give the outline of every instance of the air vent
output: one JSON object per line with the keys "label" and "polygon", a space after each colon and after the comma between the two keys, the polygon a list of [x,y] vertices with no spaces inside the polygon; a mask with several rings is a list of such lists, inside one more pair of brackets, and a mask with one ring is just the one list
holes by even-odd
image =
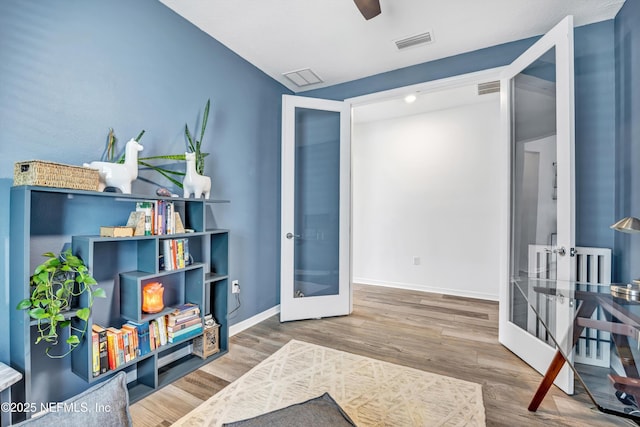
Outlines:
{"label": "air vent", "polygon": [[324,82],[315,72],[308,68],[304,69],[288,72],[282,75],[299,87],[303,87],[316,84]]}
{"label": "air vent", "polygon": [[482,95],[486,94],[495,93],[500,91],[500,81],[493,81],[491,82],[487,82],[478,84],[478,95]]}
{"label": "air vent", "polygon": [[432,31],[427,31],[427,32],[407,37],[402,39],[396,40],[394,42],[398,50],[401,50],[419,45],[431,43],[433,42]]}

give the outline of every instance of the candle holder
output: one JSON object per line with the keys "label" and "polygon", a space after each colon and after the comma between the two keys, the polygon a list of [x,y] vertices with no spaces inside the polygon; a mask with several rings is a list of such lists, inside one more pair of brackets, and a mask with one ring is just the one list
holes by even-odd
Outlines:
{"label": "candle holder", "polygon": [[158,282],[152,282],[144,285],[142,292],[142,311],[146,313],[158,313],[164,309],[163,296],[164,289],[162,284]]}

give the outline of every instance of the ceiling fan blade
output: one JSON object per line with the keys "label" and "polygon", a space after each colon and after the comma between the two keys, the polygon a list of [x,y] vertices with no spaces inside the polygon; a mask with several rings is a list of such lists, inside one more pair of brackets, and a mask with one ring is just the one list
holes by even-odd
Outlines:
{"label": "ceiling fan blade", "polygon": [[380,4],[379,0],[354,0],[354,2],[366,20],[368,20],[380,14],[381,12]]}

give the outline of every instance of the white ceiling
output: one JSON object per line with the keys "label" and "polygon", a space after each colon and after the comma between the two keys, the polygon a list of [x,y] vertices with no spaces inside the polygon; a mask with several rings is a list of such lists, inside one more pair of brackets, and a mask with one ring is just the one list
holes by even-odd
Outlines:
{"label": "white ceiling", "polygon": [[[328,86],[400,68],[542,34],[546,32],[567,15],[574,15],[574,25],[579,26],[614,18],[625,0],[380,0],[382,14],[366,22],[352,0],[159,0],[273,78],[295,92]],[[284,77],[283,73],[310,67],[325,83],[299,88]],[[398,51],[393,41],[428,31],[432,33],[435,42]]]}

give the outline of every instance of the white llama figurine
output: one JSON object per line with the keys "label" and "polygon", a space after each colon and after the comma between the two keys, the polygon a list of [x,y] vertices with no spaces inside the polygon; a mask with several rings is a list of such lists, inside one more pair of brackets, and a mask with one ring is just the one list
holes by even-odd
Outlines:
{"label": "white llama figurine", "polygon": [[125,163],[121,164],[109,162],[94,161],[83,166],[98,170],[100,182],[98,190],[103,192],[106,187],[114,187],[120,189],[123,194],[131,194],[131,182],[136,179],[138,175],[138,152],[143,150],[143,146],[133,139],[127,142],[125,150]]}
{"label": "white llama figurine", "polygon": [[186,162],[187,164],[185,177],[183,181],[184,198],[189,198],[192,193],[195,198],[200,198],[203,194],[206,199],[210,198],[211,182],[210,177],[204,176],[197,173],[195,165],[195,153],[187,153],[185,155]]}

